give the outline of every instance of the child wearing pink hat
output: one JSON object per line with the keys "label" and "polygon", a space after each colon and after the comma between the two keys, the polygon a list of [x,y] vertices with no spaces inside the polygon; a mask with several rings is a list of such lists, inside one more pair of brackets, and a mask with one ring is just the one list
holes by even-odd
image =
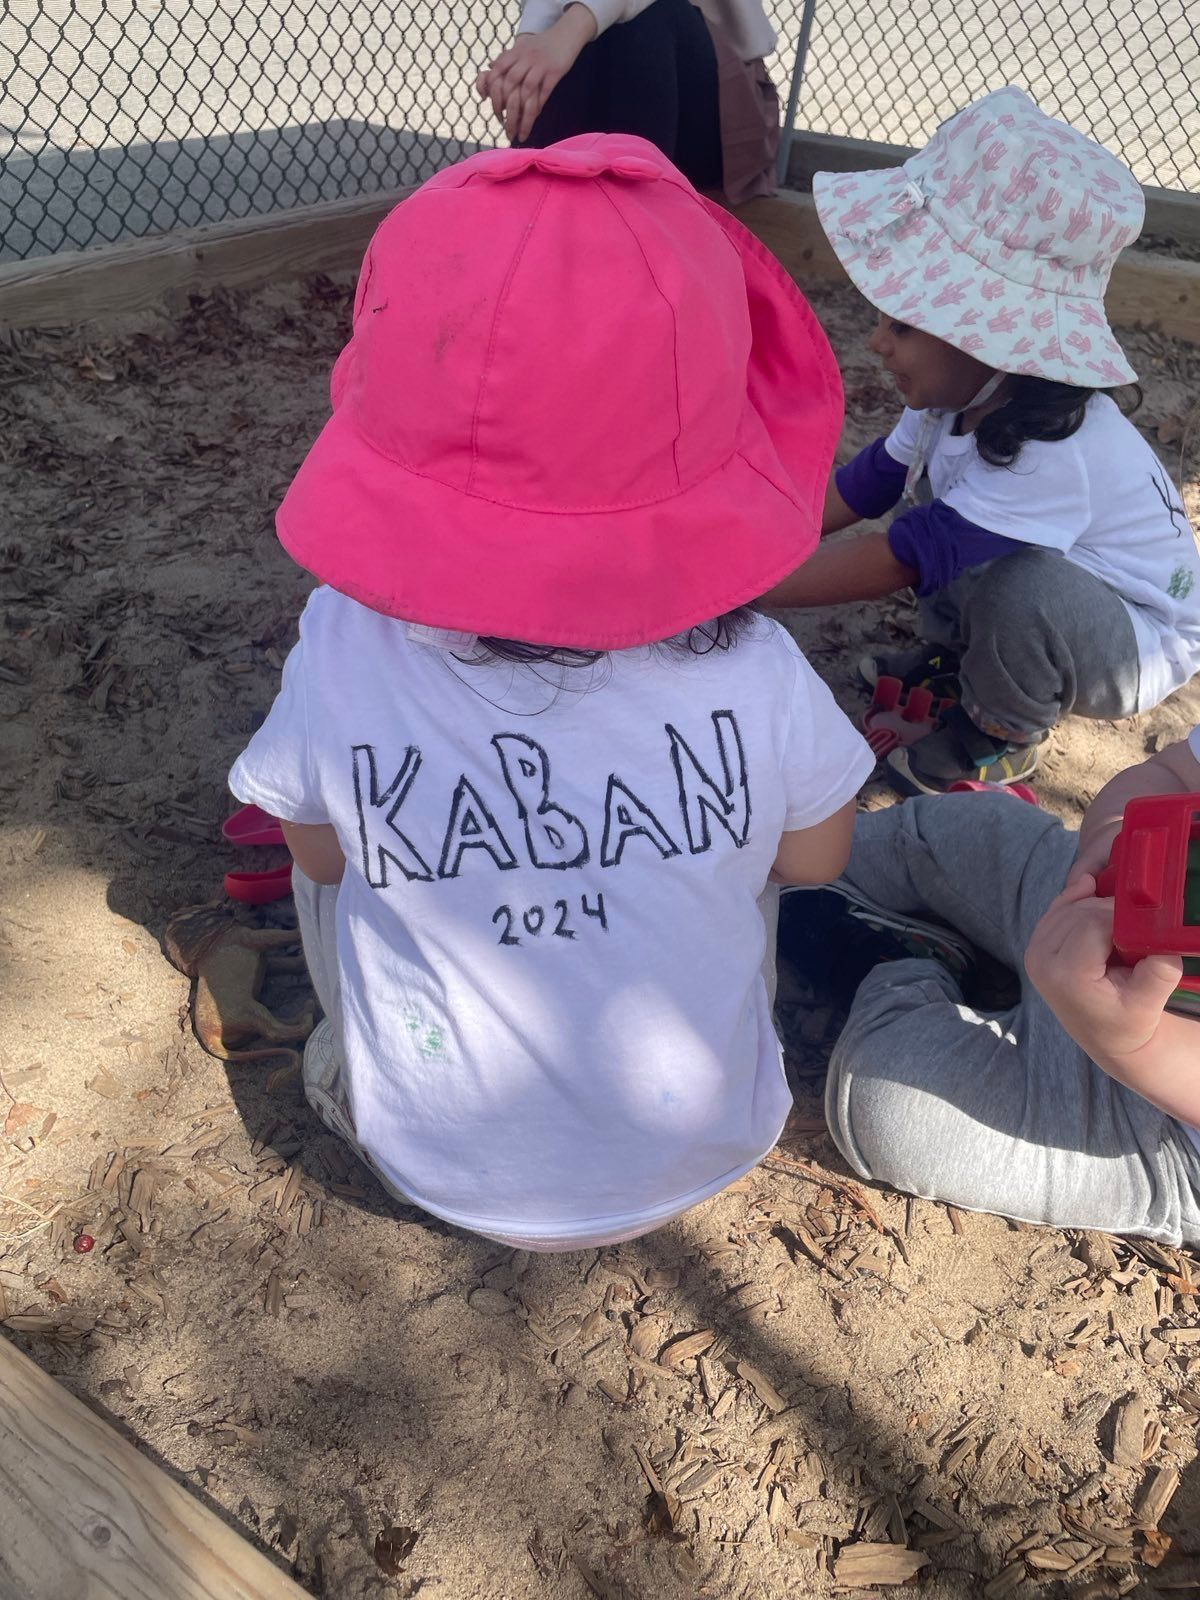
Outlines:
{"label": "child wearing pink hat", "polygon": [[826,604],[877,597],[912,587],[920,597],[922,642],[912,651],[867,656],[860,669],[868,682],[889,673],[956,701],[937,732],[888,756],[889,774],[901,791],[937,793],[966,777],[1006,784],[1030,777],[1047,733],[1065,714],[1114,719],[1152,708],[1200,669],[1200,555],[1177,490],[1152,449],[1105,391],[1136,379],[1105,318],[1103,295],[1116,256],[1141,230],[1144,198],[1131,173],[1102,147],[1040,111],[1021,91],[1008,87],[988,95],[941,126],[927,147],[894,171],[818,175],[813,188],[821,220],[841,262],[880,316],[871,342],[907,404],[896,428],[838,471],[828,490],[822,531],[829,533],[901,506],[888,531],[829,545],[768,597],[775,606]]}
{"label": "child wearing pink hat", "polygon": [[487,152],[437,176],[384,220],[363,261],[351,337],[332,374],[333,414],[288,491],[277,518],[281,542],[317,579],[275,705],[230,775],[234,794],[281,817],[297,864],[296,899],[309,967],[327,1017],[305,1051],[305,1091],[326,1122],[355,1146],[394,1193],[457,1226],[527,1249],[577,1249],[643,1234],[717,1192],[758,1162],[777,1138],[791,1104],[771,1015],[769,929],[760,903],[769,882],[824,883],[842,871],[870,753],[783,629],[745,608],[812,550],[842,411],[836,363],[807,304],[771,255],[641,139],[589,135],[543,150]]}

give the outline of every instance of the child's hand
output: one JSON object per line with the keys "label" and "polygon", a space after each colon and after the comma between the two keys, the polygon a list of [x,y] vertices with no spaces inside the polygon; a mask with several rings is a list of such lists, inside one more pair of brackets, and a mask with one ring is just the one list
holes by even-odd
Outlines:
{"label": "child's hand", "polygon": [[1186,742],[1179,742],[1155,753],[1143,763],[1125,770],[1107,783],[1087,808],[1080,828],[1078,857],[1067,880],[1069,887],[1078,882],[1084,874],[1098,875],[1109,864],[1113,843],[1120,830],[1126,805],[1135,797],[1200,791],[1200,763]]}
{"label": "child's hand", "polygon": [[1156,1034],[1165,1006],[1182,975],[1182,959],[1174,955],[1149,956],[1130,969],[1112,964],[1113,900],[1095,898],[1095,878],[1085,871],[1052,903],[1033,932],[1025,956],[1026,973],[1071,1037],[1096,1061],[1127,1056],[1143,1048]]}
{"label": "child's hand", "polygon": [[476,80],[476,91],[481,99],[489,99],[511,142],[519,144],[526,140],[552,91],[574,64],[584,46],[596,35],[595,17],[585,4],[570,4],[561,18],[543,33],[519,34],[511,47],[502,53]]}
{"label": "child's hand", "polygon": [[1114,843],[1122,827],[1123,818],[1119,815],[1108,822],[1093,827],[1088,831],[1081,831],[1078,856],[1068,875],[1067,886],[1074,887],[1085,875],[1096,879],[1109,864]]}

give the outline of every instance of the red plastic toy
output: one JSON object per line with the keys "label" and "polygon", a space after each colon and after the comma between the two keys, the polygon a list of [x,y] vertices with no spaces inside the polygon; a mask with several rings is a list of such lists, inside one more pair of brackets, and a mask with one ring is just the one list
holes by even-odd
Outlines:
{"label": "red plastic toy", "polygon": [[292,863],[288,862],[284,867],[263,871],[237,871],[224,874],[224,891],[230,898],[252,905],[266,904],[285,897],[292,892]]}
{"label": "red plastic toy", "polygon": [[285,845],[284,835],[279,821],[254,804],[243,806],[222,824],[222,833],[226,840],[237,845],[260,846]]}
{"label": "red plastic toy", "polygon": [[1119,961],[1130,966],[1150,954],[1171,953],[1184,957],[1184,977],[1169,1002],[1169,1009],[1200,1017],[1200,793],[1139,797],[1127,805],[1121,830],[1114,843],[1110,866],[1098,877],[1097,894],[1114,898],[1114,948]]}
{"label": "red plastic toy", "polygon": [[945,712],[954,702],[948,698],[936,699],[927,687],[914,687],[904,696],[902,679],[890,676],[881,676],[876,680],[870,705],[862,716],[861,725],[868,744],[878,760],[882,761],[896,748],[913,744],[933,731]]}
{"label": "red plastic toy", "polygon": [[[292,890],[292,864],[289,860],[284,866],[263,871],[238,871],[227,873],[224,878],[224,891],[230,898],[252,905],[266,904],[287,896]],[[222,833],[227,840],[238,845],[285,846],[285,840],[280,822],[255,805],[245,805],[222,825]]]}

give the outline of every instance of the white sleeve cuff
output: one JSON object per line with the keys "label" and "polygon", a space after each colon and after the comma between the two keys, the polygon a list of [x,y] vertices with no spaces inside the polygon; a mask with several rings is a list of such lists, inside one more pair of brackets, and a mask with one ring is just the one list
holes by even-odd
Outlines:
{"label": "white sleeve cuff", "polygon": [[564,8],[560,0],[525,0],[517,30],[518,34],[540,33],[545,31],[561,18]]}
{"label": "white sleeve cuff", "polygon": [[612,25],[630,20],[632,16],[638,14],[645,6],[631,5],[628,0],[579,0],[596,18],[597,38]]}

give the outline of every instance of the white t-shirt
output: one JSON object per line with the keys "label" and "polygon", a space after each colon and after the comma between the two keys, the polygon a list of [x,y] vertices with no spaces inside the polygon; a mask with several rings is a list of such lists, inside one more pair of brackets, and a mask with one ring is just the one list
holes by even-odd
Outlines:
{"label": "white t-shirt", "polygon": [[345,1063],[357,1138],[386,1175],[425,1209],[467,1229],[531,1239],[584,1241],[649,1228],[714,1194],[756,1163],[775,1143],[791,1104],[761,971],[767,932],[758,905],[783,832],[817,825],[853,797],[874,766],[869,750],[784,630],[764,617],[731,649],[698,656],[643,649],[611,653],[594,668],[469,667],[413,629],[323,587],[311,596],[273,708],[230,774],[233,793],[289,821],[333,824],[348,861],[336,909]]}
{"label": "white t-shirt", "polygon": [[[1099,393],[1089,400],[1082,425],[1068,440],[1025,442],[1013,467],[993,467],[979,457],[974,434],[955,436],[950,412],[941,419],[927,459],[931,492],[969,521],[997,534],[1056,551],[1109,585],[1123,601],[1132,620],[1140,661],[1139,711],[1153,707],[1200,670],[1200,552],[1180,498],[1161,461],[1110,397]],[[898,463],[912,465],[925,414],[906,409],[885,446]]]}
{"label": "white t-shirt", "polygon": [[[694,0],[706,18],[724,31],[740,58],[747,62],[769,56],[775,51],[778,35],[759,0]],[[612,25],[629,22],[646,10],[654,0],[581,0],[596,18],[597,36]],[[571,0],[525,0],[518,26],[518,33],[542,33],[559,19]]]}

